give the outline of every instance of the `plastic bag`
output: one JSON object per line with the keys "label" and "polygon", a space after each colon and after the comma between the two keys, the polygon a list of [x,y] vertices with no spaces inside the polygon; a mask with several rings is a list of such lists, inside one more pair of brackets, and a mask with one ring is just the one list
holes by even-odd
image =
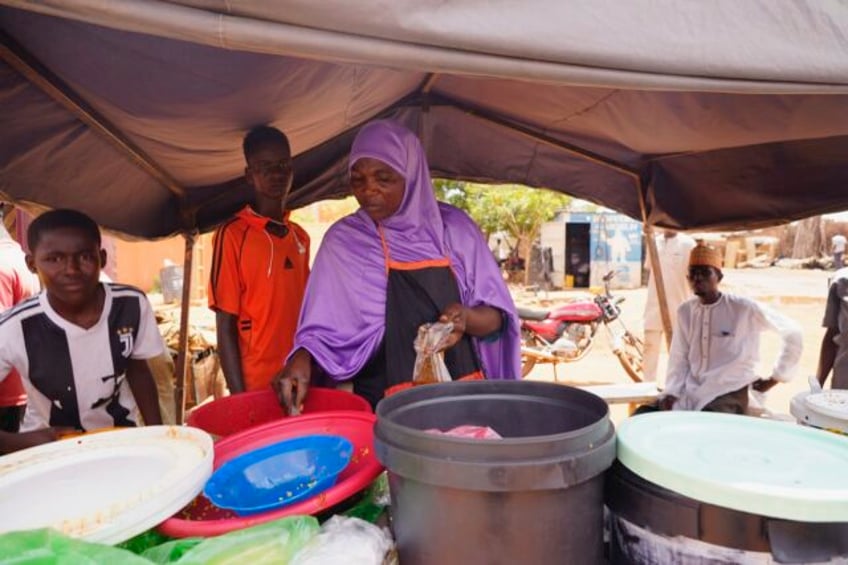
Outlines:
{"label": "plastic bag", "polygon": [[204,541],[204,538],[196,537],[190,537],[181,539],[172,540],[147,549],[140,555],[157,565],[167,565],[177,562],[190,550]]}
{"label": "plastic bag", "polygon": [[428,433],[468,439],[504,439],[501,435],[492,428],[487,426],[467,425],[460,425],[445,431],[435,428],[424,430]]}
{"label": "plastic bag", "polygon": [[445,323],[438,322],[430,324],[424,324],[419,327],[418,334],[414,342],[414,348],[416,352],[416,357],[412,380],[414,384],[426,384],[444,382],[448,382],[452,380],[451,376],[445,364],[441,350],[453,330],[453,322]]}
{"label": "plastic bag", "polygon": [[318,533],[319,527],[317,519],[311,516],[291,516],[249,528],[228,533],[221,536],[206,539],[183,555],[176,563],[180,565],[275,565],[288,563],[293,555]]}
{"label": "plastic bag", "polygon": [[0,561],[4,564],[22,565],[26,564],[39,565],[47,564],[66,565],[90,565],[108,563],[119,563],[123,565],[150,565],[149,561],[127,550],[105,545],[83,541],[65,536],[54,530],[48,529],[33,530],[14,532],[0,535]]}
{"label": "plastic bag", "polygon": [[321,530],[301,551],[296,554],[290,563],[295,565],[381,565],[393,546],[393,540],[387,531],[358,518],[341,516],[333,516],[321,526]]}
{"label": "plastic bag", "polygon": [[391,501],[386,471],[383,471],[371,484],[365,491],[361,500],[351,508],[343,512],[344,516],[360,518],[371,523],[376,523],[383,518],[387,509],[391,505]]}
{"label": "plastic bag", "polygon": [[139,555],[143,554],[146,550],[164,543],[172,539],[158,533],[155,529],[151,529],[125,541],[115,545],[115,547],[128,550]]}

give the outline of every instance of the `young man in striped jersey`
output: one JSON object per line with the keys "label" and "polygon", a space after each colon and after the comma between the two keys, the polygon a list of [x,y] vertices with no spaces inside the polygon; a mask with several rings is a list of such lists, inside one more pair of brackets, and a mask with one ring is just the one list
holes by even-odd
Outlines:
{"label": "young man in striped jersey", "polygon": [[152,309],[144,293],[132,287],[99,281],[100,270],[106,259],[97,225],[91,218],[77,211],[63,209],[44,213],[31,223],[27,233],[30,252],[26,258],[28,268],[39,276],[44,290],[0,316],[0,376],[15,368],[19,372],[29,397],[20,434],[0,435],[0,453],[54,440],[62,428],[81,431],[161,423],[156,386],[145,361],[164,353],[164,345],[156,325]]}

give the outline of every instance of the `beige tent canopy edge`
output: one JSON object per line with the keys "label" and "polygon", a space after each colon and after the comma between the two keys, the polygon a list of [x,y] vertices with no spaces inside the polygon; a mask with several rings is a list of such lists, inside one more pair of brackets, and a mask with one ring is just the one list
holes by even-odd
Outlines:
{"label": "beige tent canopy edge", "polygon": [[[721,69],[715,69],[717,76],[689,75],[680,72],[641,72],[624,68],[606,68],[506,55],[402,41],[230,15],[157,0],[0,0],[0,4],[43,14],[129,31],[153,35],[220,48],[344,63],[377,65],[396,69],[512,79],[596,87],[762,94],[827,94],[848,93],[848,72],[833,82],[791,81],[768,79],[733,79],[720,77]],[[544,10],[546,2],[527,3],[527,8]],[[228,3],[204,2],[212,7],[226,8]],[[843,7],[842,16],[848,19],[848,7]],[[182,4],[205,4],[189,1]]]}

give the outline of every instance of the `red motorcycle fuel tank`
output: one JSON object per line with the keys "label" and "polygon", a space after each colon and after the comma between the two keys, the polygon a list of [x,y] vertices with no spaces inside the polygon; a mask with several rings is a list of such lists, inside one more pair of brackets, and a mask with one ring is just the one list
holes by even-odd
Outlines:
{"label": "red motorcycle fuel tank", "polygon": [[599,318],[602,316],[602,309],[594,302],[582,301],[559,306],[551,310],[547,318],[567,322],[590,322]]}

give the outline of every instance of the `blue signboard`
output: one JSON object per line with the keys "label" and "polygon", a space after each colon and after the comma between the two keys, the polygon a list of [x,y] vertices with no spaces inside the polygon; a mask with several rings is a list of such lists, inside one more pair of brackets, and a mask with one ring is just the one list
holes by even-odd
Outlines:
{"label": "blue signboard", "polygon": [[615,269],[617,286],[639,286],[641,282],[642,236],[642,223],[623,215],[612,213],[599,213],[594,215],[590,228],[590,243],[591,277],[593,285],[601,285],[604,273]]}

